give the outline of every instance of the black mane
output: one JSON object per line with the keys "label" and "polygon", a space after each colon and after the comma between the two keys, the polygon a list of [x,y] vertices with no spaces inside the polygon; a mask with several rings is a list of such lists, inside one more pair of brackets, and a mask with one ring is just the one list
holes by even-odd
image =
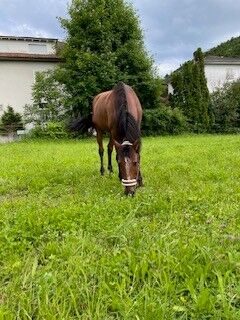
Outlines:
{"label": "black mane", "polygon": [[116,102],[115,104],[117,117],[117,139],[119,143],[121,143],[125,140],[126,140],[132,143],[139,139],[140,142],[140,132],[139,127],[136,121],[132,115],[132,114],[128,112],[127,98],[126,96],[125,85],[122,81],[116,85],[114,89]]}

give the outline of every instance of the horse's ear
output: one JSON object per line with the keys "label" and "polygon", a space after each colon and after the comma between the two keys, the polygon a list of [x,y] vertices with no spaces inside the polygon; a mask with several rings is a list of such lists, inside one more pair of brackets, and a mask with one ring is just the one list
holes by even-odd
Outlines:
{"label": "horse's ear", "polygon": [[117,149],[119,149],[121,145],[122,144],[118,143],[115,139],[114,141],[114,144]]}
{"label": "horse's ear", "polygon": [[136,152],[139,152],[140,150],[140,144],[141,146],[140,141],[139,139],[137,140],[135,140],[134,144],[133,142],[133,147]]}

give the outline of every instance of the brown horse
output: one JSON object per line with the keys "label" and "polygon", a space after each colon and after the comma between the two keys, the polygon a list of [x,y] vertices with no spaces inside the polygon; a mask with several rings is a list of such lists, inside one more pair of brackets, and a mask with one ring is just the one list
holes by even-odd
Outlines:
{"label": "brown horse", "polygon": [[116,157],[119,168],[119,177],[125,187],[125,194],[129,195],[133,195],[137,186],[142,186],[142,179],[140,169],[140,147],[141,143],[140,136],[140,127],[142,116],[142,109],[138,97],[132,88],[121,82],[112,89],[112,90],[101,93],[96,96],[93,101],[93,112],[91,117],[89,116],[73,122],[71,129],[83,131],[83,129],[87,129],[92,126],[96,129],[97,135],[97,140],[99,147],[99,152],[101,163],[100,171],[103,176],[104,172],[103,157],[104,152],[103,143],[103,132],[110,132],[110,139],[108,145],[108,170],[113,173],[111,159],[113,148],[115,145],[117,155]]}

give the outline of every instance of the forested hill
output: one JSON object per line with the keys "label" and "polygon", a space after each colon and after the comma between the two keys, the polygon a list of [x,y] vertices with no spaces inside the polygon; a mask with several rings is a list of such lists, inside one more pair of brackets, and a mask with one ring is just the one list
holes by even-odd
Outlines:
{"label": "forested hill", "polygon": [[233,57],[240,56],[240,36],[238,37],[232,38],[229,40],[225,42],[224,42],[217,46],[205,52],[205,55],[223,56],[228,57]]}

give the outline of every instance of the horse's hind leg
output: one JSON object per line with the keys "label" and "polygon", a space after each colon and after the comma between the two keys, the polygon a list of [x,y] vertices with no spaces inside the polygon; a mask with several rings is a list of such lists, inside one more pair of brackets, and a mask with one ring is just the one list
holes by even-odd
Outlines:
{"label": "horse's hind leg", "polygon": [[104,170],[103,159],[104,152],[103,143],[103,135],[101,131],[97,130],[97,140],[99,147],[99,153],[101,164],[100,171],[101,175],[104,175],[104,171],[106,170]]}
{"label": "horse's hind leg", "polygon": [[112,154],[114,143],[112,138],[110,136],[110,140],[108,146],[108,169],[111,174],[113,172],[112,163]]}

